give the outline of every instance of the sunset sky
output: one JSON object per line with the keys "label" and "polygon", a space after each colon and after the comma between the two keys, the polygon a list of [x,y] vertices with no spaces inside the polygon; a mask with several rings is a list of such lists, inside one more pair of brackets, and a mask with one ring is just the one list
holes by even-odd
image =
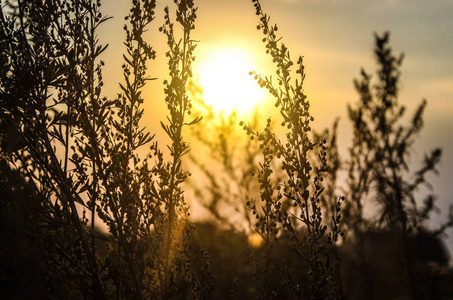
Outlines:
{"label": "sunset sky", "polygon": [[[391,31],[390,43],[395,53],[405,52],[401,78],[400,103],[408,107],[407,116],[411,115],[423,98],[428,99],[428,106],[425,112],[425,126],[416,145],[412,150],[411,160],[416,166],[427,151],[438,146],[443,148],[443,158],[439,168],[440,176],[429,178],[439,199],[438,206],[443,212],[432,216],[437,219],[444,219],[448,213],[448,204],[453,202],[453,0],[381,0],[261,0],[262,8],[271,18],[271,23],[277,23],[284,42],[289,48],[294,60],[300,55],[304,56],[307,76],[304,88],[312,107],[312,114],[315,118],[314,127],[320,130],[330,125],[340,115],[340,145],[342,153],[346,153],[351,137],[350,125],[346,113],[347,103],[353,103],[358,99],[352,80],[358,77],[361,67],[373,74],[376,66],[373,54],[374,32]],[[196,50],[197,60],[194,66],[195,76],[201,65],[206,64],[203,59],[224,48],[237,49],[249,53],[251,58],[248,70],[268,75],[271,71],[268,58],[264,52],[261,33],[256,30],[258,20],[251,0],[202,0],[195,2],[199,9],[193,39],[200,41]],[[121,64],[124,16],[130,7],[127,0],[110,0],[102,2],[104,14],[115,17],[103,25],[99,36],[102,42],[110,45],[103,58],[106,62],[104,73],[106,84],[105,94],[115,95],[118,90],[117,82],[121,80]],[[162,23],[164,5],[172,5],[173,0],[160,1],[156,19],[151,26],[149,34],[150,42],[158,53],[158,59],[150,64],[149,72],[152,77],[159,77],[158,81],[152,83],[148,95],[155,102],[147,104],[155,112],[165,108],[162,96],[150,91],[161,90],[163,78],[167,76],[165,56],[165,37],[157,29]],[[150,131],[160,130],[156,125],[165,115],[146,115],[151,121]],[[448,245],[453,250],[453,230],[449,230]]]}

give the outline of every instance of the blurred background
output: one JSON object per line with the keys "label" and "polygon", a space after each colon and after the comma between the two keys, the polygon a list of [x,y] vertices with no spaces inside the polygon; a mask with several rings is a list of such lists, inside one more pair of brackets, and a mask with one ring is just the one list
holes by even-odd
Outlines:
{"label": "blurred background", "polygon": [[[283,40],[290,50],[293,60],[299,55],[303,56],[307,75],[304,86],[311,105],[311,113],[315,118],[313,128],[319,131],[331,126],[336,118],[340,117],[338,142],[340,157],[346,157],[352,136],[351,124],[347,117],[347,105],[359,101],[352,80],[359,77],[361,67],[373,75],[376,67],[373,51],[374,33],[390,32],[390,44],[395,54],[404,52],[399,101],[407,107],[406,120],[410,117],[422,100],[427,99],[428,105],[424,115],[424,128],[411,151],[410,162],[413,171],[418,168],[425,154],[436,147],[441,147],[444,153],[438,169],[440,176],[431,175],[428,179],[437,197],[438,214],[433,214],[431,225],[435,227],[446,220],[453,190],[453,143],[452,139],[453,125],[453,61],[451,55],[453,51],[453,2],[446,0],[433,2],[420,0],[414,1],[395,0],[375,1],[350,0],[344,1],[322,0],[262,0],[262,8],[271,16],[271,23],[277,23]],[[194,79],[204,89],[200,76],[216,59],[216,54],[231,51],[238,53],[242,64],[249,64],[238,69],[237,77],[243,78],[245,72],[255,71],[263,76],[273,74],[270,58],[266,55],[260,32],[256,28],[258,21],[251,1],[200,0],[195,4],[199,6],[194,39],[199,41],[196,51],[197,59],[194,64]],[[104,73],[107,95],[114,96],[119,90],[117,84],[121,79],[121,62],[123,50],[122,44],[124,16],[129,8],[128,1],[112,0],[103,3],[103,12],[114,18],[102,27],[99,36],[102,42],[109,44],[103,58],[106,62]],[[163,77],[148,84],[145,107],[146,126],[153,132],[157,132],[157,140],[166,139],[160,126],[161,112],[166,109],[163,100]],[[167,73],[165,54],[166,38],[155,29],[147,33],[151,43],[157,52],[157,59],[149,64],[149,76]],[[258,108],[260,114],[266,118],[275,114],[272,99],[261,93]],[[237,108],[239,120],[250,121],[253,110],[249,107],[245,109]],[[444,238],[451,252],[453,248],[453,230],[448,229]],[[232,93],[231,99],[242,93],[227,87],[221,94]],[[194,216],[204,217],[203,209],[194,204]],[[163,21],[163,14],[158,13],[153,25],[157,28]],[[171,5],[171,0],[157,2],[162,12],[165,5]],[[419,190],[420,200],[427,193]],[[233,103],[223,113],[227,115]],[[224,85],[235,84],[234,80]]]}

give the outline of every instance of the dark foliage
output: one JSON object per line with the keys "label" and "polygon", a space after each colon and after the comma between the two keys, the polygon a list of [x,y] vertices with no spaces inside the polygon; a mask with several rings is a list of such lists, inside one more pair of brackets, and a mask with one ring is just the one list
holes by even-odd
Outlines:
{"label": "dark foliage", "polygon": [[[150,148],[150,155],[145,158],[138,157],[137,150],[154,139],[139,123],[143,115],[141,90],[150,79],[146,74],[148,61],[155,58],[155,52],[142,36],[154,18],[155,0],[133,1],[125,28],[124,82],[120,84],[121,93],[113,100],[102,97],[102,62],[99,58],[106,47],[97,41],[97,30],[107,19],[100,12],[101,1],[76,0],[72,1],[12,1],[1,9],[1,31],[2,72],[0,80],[1,104],[2,224],[5,231],[2,235],[2,264],[12,257],[21,260],[24,245],[33,245],[25,259],[31,260],[30,274],[37,273],[29,289],[18,289],[21,282],[28,280],[19,264],[7,264],[1,286],[9,286],[4,295],[20,297],[39,293],[45,298],[125,298],[129,299],[156,298],[165,299],[187,297],[205,298],[210,288],[206,253],[191,244],[191,229],[182,184],[189,174],[181,168],[181,159],[191,148],[182,138],[182,127],[197,123],[198,119],[186,121],[191,105],[184,88],[191,74],[194,44],[190,37],[196,17],[193,1],[176,1],[176,20],[184,32],[181,41],[176,40],[169,8],[165,8],[165,24],[161,29],[167,37],[170,80],[166,81],[166,100],[169,110],[169,125],[162,124],[171,140],[171,158],[168,162],[154,142]],[[16,243],[8,235],[19,231]],[[16,278],[18,285],[8,285],[8,281]],[[98,226],[107,227],[108,233],[99,230]],[[19,225],[12,231],[11,223]]]}
{"label": "dark foliage", "polygon": [[[164,150],[142,124],[144,98],[141,92],[152,79],[146,70],[157,54],[143,36],[155,20],[156,0],[133,0],[124,28],[123,78],[116,98],[103,97],[102,54],[108,45],[100,45],[96,32],[109,18],[101,14],[101,0],[6,1],[0,12],[0,291],[5,299],[334,299],[441,298],[451,296],[449,258],[438,237],[453,221],[453,216],[437,230],[428,230],[427,222],[435,208],[435,195],[428,195],[421,205],[416,195],[440,160],[442,150],[436,149],[427,155],[420,169],[410,174],[407,159],[409,151],[422,127],[426,100],[417,109],[409,125],[401,125],[405,108],[398,103],[401,57],[394,56],[388,44],[388,34],[376,37],[377,81],[362,70],[362,79],[354,81],[361,100],[348,110],[354,129],[354,138],[349,160],[339,159],[336,121],[331,131],[314,132],[310,104],[303,89],[305,69],[301,56],[294,65],[289,52],[258,0],[253,0],[265,49],[275,65],[275,78],[250,73],[275,99],[276,116],[265,120],[253,119],[238,126],[235,114],[216,120],[200,99],[191,100],[188,93],[197,94],[191,79],[196,43],[192,37],[198,10],[193,0],[174,0],[174,9],[165,7],[164,23],[159,29],[166,37],[169,74],[164,86],[167,115],[161,126],[170,141]],[[194,166],[210,181],[195,176],[190,182],[197,198],[208,208],[215,220],[211,223],[192,224],[185,188]],[[185,135],[187,126],[212,156],[201,161],[198,154],[189,155],[192,140]],[[381,209],[375,219],[364,217],[364,200],[373,198]],[[345,167],[349,173],[345,197],[337,195],[339,172]],[[237,129],[245,131],[249,138],[237,143],[241,136]],[[145,146],[149,148],[147,156],[138,154]],[[276,129],[275,119],[281,120],[281,130]],[[204,118],[204,128],[195,126]],[[235,213],[236,220],[229,215],[226,209]]]}
{"label": "dark foliage", "polygon": [[[374,84],[371,75],[362,70],[361,79],[353,81],[360,98],[356,105],[349,107],[349,117],[352,122],[354,131],[353,144],[350,149],[350,159],[347,163],[349,175],[347,191],[350,200],[345,209],[346,220],[351,237],[355,239],[364,269],[370,253],[363,253],[365,246],[374,243],[366,242],[375,237],[379,240],[383,251],[396,250],[398,254],[388,256],[398,257],[398,266],[388,278],[393,278],[395,284],[399,285],[402,294],[416,299],[429,297],[424,290],[430,281],[418,280],[427,272],[417,266],[418,249],[414,252],[413,246],[418,247],[422,244],[413,242],[423,238],[430,242],[439,241],[435,238],[453,224],[453,215],[450,211],[449,220],[437,230],[428,230],[427,223],[434,208],[435,195],[429,193],[421,204],[417,193],[423,185],[429,186],[426,177],[431,172],[437,173],[436,168],[441,156],[441,148],[436,148],[426,156],[420,169],[411,174],[407,160],[416,137],[423,127],[423,114],[427,101],[423,100],[413,115],[410,125],[403,125],[401,121],[407,108],[398,103],[400,75],[400,68],[404,55],[395,56],[389,46],[389,33],[385,33],[381,36],[375,35],[375,51],[378,67]],[[380,209],[375,219],[365,219],[364,214],[364,204],[367,198],[373,199]],[[376,231],[393,236],[393,239],[385,240],[372,232]],[[363,271],[370,275],[374,272],[370,269]],[[443,260],[440,253],[438,259]]]}

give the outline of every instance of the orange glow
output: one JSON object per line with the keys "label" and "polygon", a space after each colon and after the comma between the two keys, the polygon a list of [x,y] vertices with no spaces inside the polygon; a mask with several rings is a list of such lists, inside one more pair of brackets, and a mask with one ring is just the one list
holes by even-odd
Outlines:
{"label": "orange glow", "polygon": [[258,248],[262,246],[264,242],[263,238],[256,232],[252,232],[248,237],[248,241],[249,245],[255,248]]}

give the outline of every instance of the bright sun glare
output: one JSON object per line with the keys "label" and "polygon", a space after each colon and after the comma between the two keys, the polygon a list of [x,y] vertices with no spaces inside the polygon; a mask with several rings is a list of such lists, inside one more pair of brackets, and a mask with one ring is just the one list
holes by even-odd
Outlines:
{"label": "bright sun glare", "polygon": [[250,55],[245,51],[237,49],[230,49],[226,48],[212,53],[202,61],[198,70],[199,81],[203,90],[203,98],[208,105],[212,105],[215,111],[229,113],[234,109],[241,113],[249,112],[258,104],[264,100],[266,95],[265,91],[261,89],[249,72],[254,69],[254,62]]}

